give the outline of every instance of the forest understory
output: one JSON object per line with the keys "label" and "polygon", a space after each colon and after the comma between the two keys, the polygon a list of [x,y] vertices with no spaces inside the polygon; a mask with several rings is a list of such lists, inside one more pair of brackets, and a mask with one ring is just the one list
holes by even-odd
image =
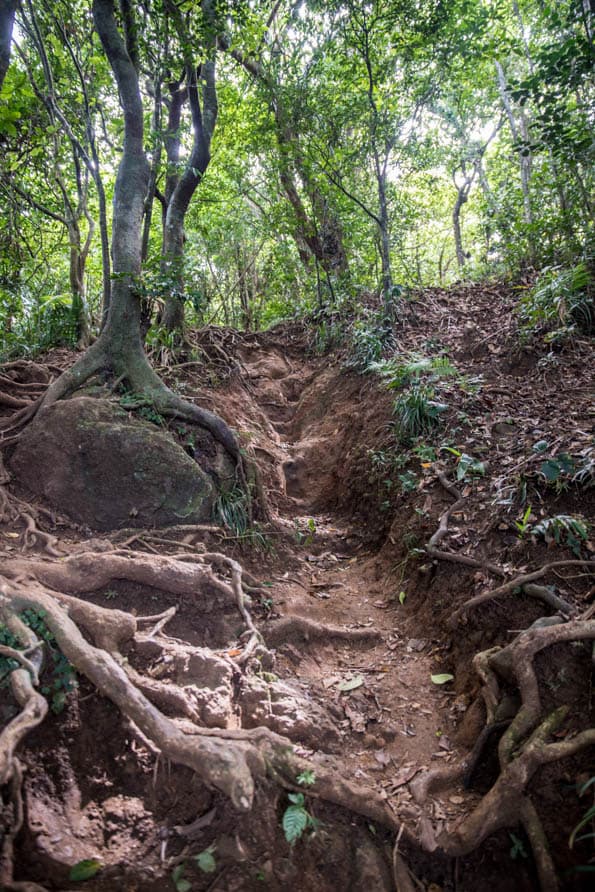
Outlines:
{"label": "forest understory", "polygon": [[[592,525],[595,464],[592,437],[592,343],[580,336],[556,346],[518,336],[514,291],[498,284],[425,290],[403,304],[393,329],[398,353],[427,367],[439,414],[421,435],[399,443],[394,430],[394,396],[377,373],[351,370],[347,349],[321,350],[330,322],[284,324],[258,334],[211,328],[188,334],[202,360],[179,362],[168,352],[153,357],[169,387],[224,418],[259,471],[261,519],[245,524],[240,499],[219,504],[219,522],[100,532],[75,523],[11,479],[11,447],[3,451],[1,509],[0,776],[2,791],[0,885],[7,890],[198,890],[427,890],[449,892],[587,889],[594,853],[588,826],[571,836],[593,803],[594,708],[592,686],[595,631]],[[75,354],[57,349],[35,361],[17,360],[0,368],[4,431],[26,418],[36,400]],[[448,375],[422,362],[447,357]],[[171,422],[144,414],[144,421],[167,429]]]}

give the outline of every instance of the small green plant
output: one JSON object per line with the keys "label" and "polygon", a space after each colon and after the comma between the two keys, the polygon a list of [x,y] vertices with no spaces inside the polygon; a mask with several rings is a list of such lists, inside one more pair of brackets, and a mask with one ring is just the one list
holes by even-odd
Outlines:
{"label": "small green plant", "polygon": [[401,440],[409,440],[429,433],[439,422],[441,414],[446,411],[447,405],[436,400],[434,388],[428,384],[416,382],[396,399],[393,406],[393,413],[396,419],[396,432]]}
{"label": "small green plant", "polygon": [[313,829],[317,829],[319,822],[310,813],[306,807],[304,793],[288,793],[288,799],[290,803],[285,810],[282,820],[282,825],[285,837],[288,843],[292,846],[300,839],[308,828]]}
{"label": "small green plant", "polygon": [[542,536],[548,544],[553,543],[570,548],[573,553],[577,558],[581,558],[581,547],[588,540],[589,524],[581,517],[560,514],[550,518],[545,518],[533,527],[532,535]]}
{"label": "small green plant", "polygon": [[401,491],[405,494],[413,492],[417,489],[419,481],[416,475],[411,471],[406,471],[403,473],[398,475],[401,487]]}
{"label": "small green plant", "polygon": [[413,453],[419,458],[422,463],[432,463],[436,461],[438,457],[438,452],[435,447],[422,442],[413,447]]}
{"label": "small green plant", "polygon": [[509,837],[512,844],[509,853],[511,859],[515,861],[518,857],[525,859],[528,857],[523,841],[515,834],[509,831]]}
{"label": "small green plant", "polygon": [[[589,825],[593,825],[595,821],[595,801],[587,810],[573,830],[569,839],[569,847],[573,848],[575,843],[587,839],[591,839],[595,838],[595,832],[592,831],[579,835],[583,829]],[[595,776],[593,776],[588,780],[578,789],[578,794],[581,798],[591,787],[595,786]]]}
{"label": "small green plant", "polygon": [[589,447],[576,461],[576,465],[577,469],[572,478],[572,482],[581,488],[586,489],[595,486],[595,449]]}
{"label": "small green plant", "polygon": [[561,492],[567,489],[569,484],[572,480],[576,469],[574,460],[568,453],[561,453],[553,457],[547,458],[542,463],[540,467],[540,473],[548,486],[553,486],[557,492]]}
{"label": "small green plant", "polygon": [[314,540],[315,535],[317,530],[314,518],[310,517],[306,523],[306,528],[303,527],[298,518],[294,518],[294,533],[295,539],[298,545],[306,547],[310,546]]}
{"label": "small green plant", "polygon": [[346,362],[346,366],[354,369],[362,374],[366,374],[374,370],[376,364],[381,361],[383,353],[388,349],[394,349],[396,344],[391,320],[382,311],[364,316],[352,325],[350,340],[350,354]]}
{"label": "small green plant", "polygon": [[457,481],[464,481],[474,476],[485,476],[485,464],[471,455],[460,451],[452,447],[445,446],[441,447],[457,457],[456,477]]}
{"label": "small green plant", "polygon": [[[77,687],[76,671],[72,665],[57,647],[55,637],[45,623],[45,611],[27,608],[19,615],[23,621],[46,646],[51,663],[46,670],[49,674],[47,681],[41,688],[41,693],[49,699],[50,708],[55,714],[59,714],[64,708],[67,695]],[[7,683],[9,674],[19,665],[13,660],[0,656],[0,687]],[[20,649],[20,642],[9,630],[6,626],[0,625],[0,643],[15,649]]]}
{"label": "small green plant", "polygon": [[203,873],[210,874],[215,872],[216,868],[216,863],[214,855],[216,848],[216,844],[211,844],[210,846],[193,857],[198,867]]}
{"label": "small green plant", "polygon": [[237,536],[246,536],[249,526],[248,497],[244,489],[235,485],[231,490],[221,491],[216,499],[213,510],[214,520],[229,529]]}
{"label": "small green plant", "polygon": [[157,426],[162,427],[166,424],[164,417],[157,410],[151,400],[141,394],[136,393],[132,391],[126,391],[121,396],[119,400],[120,406],[127,411],[135,412],[137,416]]}
{"label": "small green plant", "polygon": [[520,539],[522,539],[530,528],[530,519],[532,511],[532,506],[528,505],[521,519],[514,522],[515,527],[517,530]]}
{"label": "small green plant", "polygon": [[595,311],[593,297],[593,277],[586,263],[580,262],[571,268],[555,266],[544,269],[535,285],[524,294],[519,303],[519,313],[521,321],[521,329],[523,333],[538,332],[544,334],[545,342],[552,342],[569,335],[578,330],[588,334],[592,332],[595,325]]}
{"label": "small green plant", "polygon": [[316,781],[316,776],[315,772],[311,769],[306,769],[297,776],[297,781],[299,785],[308,786],[313,786]]}
{"label": "small green plant", "polygon": [[440,355],[431,357],[415,353],[396,355],[390,359],[375,363],[370,366],[370,370],[375,372],[384,380],[386,388],[399,390],[413,383],[418,382],[423,379],[427,381],[434,382],[446,377],[457,376],[458,371],[446,356]]}

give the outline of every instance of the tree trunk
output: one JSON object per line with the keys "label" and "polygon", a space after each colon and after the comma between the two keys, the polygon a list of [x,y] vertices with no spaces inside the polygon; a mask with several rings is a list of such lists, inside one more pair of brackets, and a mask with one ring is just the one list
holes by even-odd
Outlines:
{"label": "tree trunk", "polygon": [[465,254],[463,250],[460,217],[461,209],[467,198],[462,188],[459,188],[452,215],[454,237],[457,263],[460,270],[464,267],[466,260]]}
{"label": "tree trunk", "polygon": [[386,162],[382,165],[377,151],[374,147],[374,161],[377,183],[379,213],[378,217],[382,279],[382,290],[385,307],[389,311],[392,296],[393,284],[391,261],[389,222],[389,213],[386,186],[387,179],[386,174]]}
{"label": "tree trunk", "polygon": [[72,317],[76,329],[77,345],[81,348],[87,347],[89,342],[89,329],[85,298],[85,276],[86,254],[81,246],[80,230],[76,222],[71,222],[68,228],[70,245],[69,266],[69,277],[72,300]]}
{"label": "tree trunk", "polygon": [[0,91],[10,63],[12,33],[14,22],[15,13],[17,5],[17,0],[0,0]]}
{"label": "tree trunk", "polygon": [[[496,60],[495,64],[499,91],[503,107],[509,122],[511,133],[515,142],[520,146],[521,142],[528,140],[528,132],[526,119],[523,113],[519,127],[517,125],[508,93],[508,86],[503,68],[500,62]],[[525,224],[529,226],[533,224],[533,216],[530,192],[530,184],[532,165],[532,157],[529,149],[526,145],[519,155],[520,177],[523,200],[523,216]],[[533,254],[532,236],[529,240]]]}
{"label": "tree trunk", "polygon": [[183,17],[173,0],[167,0],[166,7],[170,13],[181,45],[184,58],[188,98],[192,117],[193,145],[187,164],[174,189],[167,206],[164,233],[162,263],[171,281],[172,293],[167,296],[162,322],[167,331],[182,332],[184,319],[183,279],[184,225],[185,216],[191,200],[208,167],[210,160],[210,147],[218,113],[218,107],[215,76],[215,33],[214,20],[215,12],[213,0],[202,0],[201,7],[209,35],[205,49],[209,58],[200,64],[200,96],[199,91],[199,77],[192,55],[192,44]]}
{"label": "tree trunk", "polygon": [[114,0],[93,0],[93,19],[103,47],[117,82],[121,106],[124,113],[124,145],[114,190],[112,246],[114,278],[107,322],[100,336],[74,365],[60,376],[46,391],[41,406],[48,406],[78,389],[90,376],[100,371],[111,371],[116,378],[125,381],[140,397],[150,401],[158,412],[197,424],[210,432],[235,460],[240,483],[248,490],[243,461],[236,437],[226,423],[215,414],[185,401],[167,388],[148,363],[141,336],[141,307],[137,281],[141,270],[141,234],[144,205],[150,173],[143,142],[143,109],[137,72],[116,22]]}

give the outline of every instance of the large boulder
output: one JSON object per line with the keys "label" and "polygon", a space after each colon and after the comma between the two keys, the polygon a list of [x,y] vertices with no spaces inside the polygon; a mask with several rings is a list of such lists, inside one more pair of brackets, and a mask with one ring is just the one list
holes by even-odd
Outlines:
{"label": "large boulder", "polygon": [[[77,521],[97,529],[109,530],[124,526],[141,527],[163,526],[179,523],[199,523],[210,519],[216,492],[212,478],[169,434],[152,424],[133,417],[117,404],[103,399],[81,397],[58,402],[40,411],[34,421],[24,432],[10,463],[11,469],[19,482]],[[218,453],[212,441],[213,458]]]}

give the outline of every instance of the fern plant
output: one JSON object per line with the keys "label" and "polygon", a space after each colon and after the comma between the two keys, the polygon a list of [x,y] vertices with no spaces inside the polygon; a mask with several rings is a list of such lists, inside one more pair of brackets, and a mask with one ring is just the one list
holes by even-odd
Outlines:
{"label": "fern plant", "polygon": [[410,353],[372,364],[370,370],[376,372],[384,381],[386,387],[391,390],[400,389],[422,379],[432,382],[435,382],[443,378],[457,375],[458,371],[445,355],[430,356],[414,353]]}

